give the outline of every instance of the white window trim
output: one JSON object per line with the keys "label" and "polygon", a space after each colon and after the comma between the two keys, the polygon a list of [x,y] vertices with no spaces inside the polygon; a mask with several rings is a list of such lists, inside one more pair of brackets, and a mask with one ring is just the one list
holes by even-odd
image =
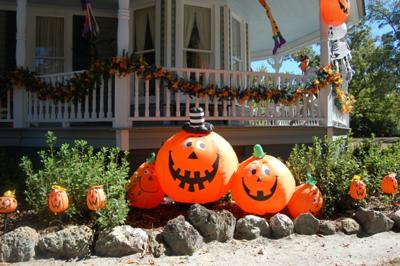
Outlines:
{"label": "white window trim", "polygon": [[233,56],[233,49],[231,49],[230,54],[231,62],[231,66],[235,62],[239,63],[239,71],[243,71],[246,67],[246,60],[248,60],[246,57],[246,28],[245,30],[246,25],[246,21],[236,13],[232,10],[231,11],[230,25],[231,24],[230,30],[230,34],[231,38],[230,43],[231,47],[233,47],[233,26],[232,28],[233,23],[233,19],[234,19],[239,22],[240,26],[240,50],[241,58],[239,58],[235,56]]}

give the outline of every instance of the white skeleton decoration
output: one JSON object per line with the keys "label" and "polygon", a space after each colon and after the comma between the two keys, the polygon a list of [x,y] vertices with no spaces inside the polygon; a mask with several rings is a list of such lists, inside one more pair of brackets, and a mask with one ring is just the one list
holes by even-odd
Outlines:
{"label": "white skeleton decoration", "polygon": [[330,50],[330,55],[331,61],[334,67],[339,71],[342,65],[346,71],[346,81],[350,82],[354,73],[354,72],[350,64],[351,56],[350,49],[346,40],[344,40],[347,33],[347,27],[345,23],[337,27],[330,26],[329,30]]}

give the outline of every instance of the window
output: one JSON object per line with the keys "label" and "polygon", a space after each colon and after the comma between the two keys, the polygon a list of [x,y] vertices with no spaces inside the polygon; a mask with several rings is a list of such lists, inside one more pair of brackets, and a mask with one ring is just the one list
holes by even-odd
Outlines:
{"label": "window", "polygon": [[64,71],[64,18],[47,17],[36,17],[36,32],[35,53],[34,64],[36,71],[40,74],[44,74],[59,73]]}
{"label": "window", "polygon": [[185,5],[184,10],[184,48],[183,63],[185,67],[192,68],[200,68],[205,69],[210,68],[210,64],[212,52],[211,47],[211,9],[207,8]]}
{"label": "window", "polygon": [[135,54],[143,56],[147,63],[151,64],[155,64],[155,6],[134,11],[134,50]]}
{"label": "window", "polygon": [[232,66],[232,70],[238,71],[241,70],[242,56],[241,34],[241,22],[236,19],[232,17]]}

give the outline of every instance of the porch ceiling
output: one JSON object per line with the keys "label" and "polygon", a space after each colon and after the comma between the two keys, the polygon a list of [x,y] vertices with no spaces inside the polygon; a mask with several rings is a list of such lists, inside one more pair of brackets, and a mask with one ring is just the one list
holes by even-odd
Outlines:
{"label": "porch ceiling", "polygon": [[[56,1],[56,4],[54,0],[28,0],[28,4],[36,4],[45,5],[54,4],[58,6],[71,7],[80,7],[80,1],[78,0],[68,0]],[[95,3],[97,8],[108,10],[107,9],[117,10],[118,8],[118,1],[116,0],[93,0],[94,5]]]}
{"label": "porch ceiling", "polygon": [[[287,42],[278,52],[284,54],[289,53],[298,48],[318,42],[319,38],[320,19],[319,6],[319,0],[271,0],[266,2],[270,5],[274,17],[278,24],[283,35]],[[264,11],[257,0],[227,0],[228,3],[235,12],[244,16],[249,23],[250,33],[250,48],[253,60],[265,59],[267,57],[272,56],[273,40],[270,25]],[[348,23],[351,24],[357,22],[364,13],[364,9],[363,0],[351,0],[351,11]]]}

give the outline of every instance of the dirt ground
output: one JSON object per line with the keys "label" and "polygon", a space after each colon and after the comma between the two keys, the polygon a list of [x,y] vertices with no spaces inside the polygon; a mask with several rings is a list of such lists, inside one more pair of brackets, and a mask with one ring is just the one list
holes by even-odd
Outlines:
{"label": "dirt ground", "polygon": [[107,258],[91,257],[85,260],[78,261],[40,260],[14,264],[15,265],[30,265],[34,266],[55,265],[197,265],[201,266],[208,265],[227,265],[231,266],[238,265],[297,265],[395,265],[400,265],[400,234],[391,231],[367,237],[348,236],[341,233],[330,236],[321,236],[315,235],[311,236],[295,235],[279,240],[273,240],[265,238],[249,241],[232,240],[227,243],[212,242],[205,245],[192,256],[163,256],[159,258],[154,258],[150,255],[143,255],[138,254],[120,258]]}

